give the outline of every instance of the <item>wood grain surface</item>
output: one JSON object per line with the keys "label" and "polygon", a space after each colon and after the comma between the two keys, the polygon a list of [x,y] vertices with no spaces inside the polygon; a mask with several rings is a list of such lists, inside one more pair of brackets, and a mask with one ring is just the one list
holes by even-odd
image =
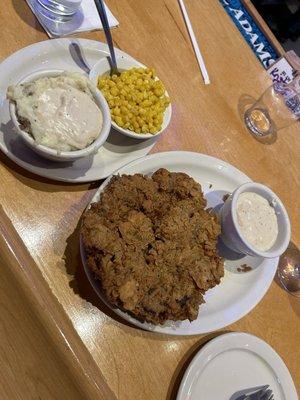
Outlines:
{"label": "wood grain surface", "polygon": [[[208,339],[222,333],[190,337],[171,337],[141,331],[116,321],[95,296],[85,277],[79,260],[78,237],[78,224],[81,215],[100,183],[76,185],[55,183],[35,176],[14,165],[5,155],[0,154],[1,254],[1,268],[6,270],[0,287],[1,315],[0,337],[1,341],[1,399],[89,399],[152,400],[175,399],[180,380],[190,359]],[[120,22],[120,26],[113,30],[115,45],[147,65],[155,66],[172,99],[173,113],[171,125],[155,146],[154,151],[185,150],[200,152],[224,159],[248,174],[253,180],[264,183],[273,189],[286,205],[292,224],[292,241],[299,249],[300,239],[299,201],[300,197],[300,148],[299,123],[280,132],[274,143],[262,144],[251,137],[245,129],[241,117],[245,106],[258,97],[270,83],[268,76],[217,0],[185,0],[211,79],[211,85],[204,86],[183,20],[176,0],[106,0],[109,6]],[[287,294],[275,280],[259,305],[242,319],[225,330],[250,332],[267,341],[280,355],[288,366],[299,392],[300,388],[299,362],[300,358],[300,304],[298,299]],[[23,0],[8,0],[0,8],[0,60],[24,46],[46,39],[46,35]],[[104,41],[103,32],[79,34],[83,37]],[[65,384],[66,392],[62,398],[60,390]],[[24,391],[24,378],[29,382]],[[44,353],[42,361],[36,356]]]}

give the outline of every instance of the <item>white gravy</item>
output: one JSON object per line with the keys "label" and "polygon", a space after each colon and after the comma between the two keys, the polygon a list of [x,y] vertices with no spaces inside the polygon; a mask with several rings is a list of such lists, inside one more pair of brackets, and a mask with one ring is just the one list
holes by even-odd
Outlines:
{"label": "white gravy", "polygon": [[278,226],[277,217],[274,209],[267,199],[253,192],[244,192],[238,196],[236,209],[237,221],[242,235],[246,241],[259,251],[267,251],[272,247],[276,240],[278,233]]}
{"label": "white gravy", "polygon": [[41,78],[34,82],[27,84],[9,88],[8,94],[11,99],[15,100],[17,106],[18,114],[30,122],[30,131],[36,142],[59,151],[67,151],[81,149],[85,148],[90,144],[99,136],[103,122],[102,112],[94,101],[93,97],[89,89],[87,81],[85,77],[78,74],[65,74],[58,77],[47,78]]}

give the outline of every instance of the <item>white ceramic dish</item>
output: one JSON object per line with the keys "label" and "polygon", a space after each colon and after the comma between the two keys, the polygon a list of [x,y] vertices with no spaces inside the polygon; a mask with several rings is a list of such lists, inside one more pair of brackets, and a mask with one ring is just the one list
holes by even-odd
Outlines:
{"label": "white ceramic dish", "polygon": [[[142,139],[146,139],[150,138],[154,136],[158,136],[166,129],[170,122],[172,111],[171,102],[165,111],[162,125],[162,129],[158,132],[154,134],[149,133],[141,134],[136,133],[127,129],[123,129],[123,128],[119,126],[112,120],[112,125],[116,130],[125,135],[133,138]],[[98,77],[100,76],[109,74],[110,70],[109,58],[103,58],[96,63],[90,72],[89,76],[91,81],[97,86]],[[117,64],[120,72],[136,67],[146,67],[145,65],[128,57],[122,56],[117,58]],[[166,96],[168,93],[166,90]]]}
{"label": "white ceramic dish", "polygon": [[[285,364],[278,354],[264,341],[252,335],[244,333],[229,333],[220,336],[207,343],[195,356],[188,367],[182,380],[177,396],[177,400],[197,400],[201,399],[210,400],[236,400],[240,395],[245,393],[245,389],[269,384],[274,394],[274,399],[279,400],[298,400],[298,398],[292,378]],[[243,392],[240,394],[233,395],[238,392]]]}
{"label": "white ceramic dish", "polygon": [[[157,137],[142,141],[130,138],[111,130],[108,139],[95,155],[82,158],[71,163],[59,163],[42,158],[29,148],[15,131],[9,112],[9,103],[6,99],[6,91],[8,86],[17,82],[24,76],[44,68],[88,73],[93,66],[100,58],[108,55],[107,45],[96,41],[72,38],[65,38],[61,39],[54,39],[36,43],[20,50],[10,56],[0,64],[0,149],[14,162],[25,169],[40,176],[55,180],[73,183],[88,182],[105,178],[123,165],[147,154],[155,144]],[[116,49],[117,55],[127,55]]]}
{"label": "white ceramic dish", "polygon": [[[107,303],[102,293],[99,283],[90,272],[85,263],[84,251],[81,245],[82,259],[86,273],[91,284],[99,296],[115,313],[136,326],[146,330],[174,335],[190,335],[201,334],[221,329],[245,316],[262,298],[271,284],[277,268],[278,258],[272,259],[265,259],[247,256],[234,260],[225,260],[225,275],[220,284],[206,293],[205,298],[206,303],[200,306],[198,318],[191,323],[187,320],[176,323],[172,322],[157,326],[147,323],[142,323],[129,315]],[[125,166],[115,173],[122,174],[133,174],[137,173],[150,174],[162,167],[172,171],[185,172],[201,184],[208,203],[208,207],[220,207],[223,203],[223,194],[232,193],[239,185],[252,180],[243,173],[231,165],[221,160],[197,153],[178,151],[153,154],[137,160]],[[109,181],[109,177],[97,191],[91,202],[99,201],[101,193]],[[245,263],[253,269],[248,272],[239,272],[240,268]]]}
{"label": "white ceramic dish", "polygon": [[[235,251],[252,256],[271,258],[277,257],[284,253],[288,246],[291,235],[290,221],[286,210],[283,204],[276,194],[264,185],[258,183],[250,182],[242,185],[233,192],[231,196],[229,196],[221,210],[222,232],[222,240],[228,247]],[[236,203],[240,194],[245,192],[253,192],[267,199],[269,203],[273,205],[277,217],[278,225],[278,235],[276,241],[272,247],[266,251],[260,251],[254,247],[244,239],[237,222],[236,209]]]}
{"label": "white ceramic dish", "polygon": [[[72,161],[95,154],[107,139],[111,128],[111,114],[107,103],[101,92],[93,85],[91,85],[90,89],[93,95],[95,101],[102,113],[103,119],[103,124],[98,137],[90,145],[83,149],[72,151],[58,151],[37,143],[32,136],[25,131],[21,129],[16,113],[16,106],[14,102],[9,102],[9,108],[11,117],[17,132],[27,145],[34,151],[43,157],[55,161],[65,162],[66,161]],[[32,82],[40,78],[47,77],[53,77],[61,75],[64,71],[58,70],[47,69],[34,72],[24,77],[15,84],[19,84]]]}

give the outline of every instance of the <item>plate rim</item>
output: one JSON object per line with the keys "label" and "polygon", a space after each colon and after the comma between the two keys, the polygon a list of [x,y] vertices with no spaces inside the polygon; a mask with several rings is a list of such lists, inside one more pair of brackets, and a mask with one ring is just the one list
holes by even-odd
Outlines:
{"label": "plate rim", "polygon": [[[263,298],[272,283],[276,271],[279,258],[272,259],[268,259],[267,262],[273,263],[273,271],[270,280],[266,282],[258,297],[256,295],[256,300],[247,307],[247,311],[236,317],[235,316],[230,320],[224,324],[220,323],[216,326],[212,326],[210,329],[198,330],[197,333],[193,332],[178,333],[176,329],[165,332],[164,327],[159,325],[157,326],[145,322],[143,323],[126,313],[110,304],[105,298],[91,272],[86,265],[84,251],[81,236],[80,237],[80,250],[82,263],[86,274],[89,281],[96,293],[105,304],[118,316],[137,327],[150,332],[174,336],[193,336],[201,334],[206,334],[226,327],[234,323],[247,315],[252,309],[256,307]],[[99,196],[109,182],[113,175],[120,173],[126,173],[126,169],[141,163],[154,158],[162,159],[169,156],[177,158],[180,156],[185,156],[188,162],[191,158],[187,157],[188,155],[206,160],[210,160],[210,162],[219,163],[226,167],[230,170],[235,172],[245,179],[252,181],[248,176],[233,165],[221,159],[215,157],[200,153],[188,151],[167,151],[147,155],[130,162],[118,169],[106,179],[102,183],[95,193],[85,210],[87,210],[93,202],[97,201]]]}
{"label": "plate rim", "polygon": [[[97,51],[104,53],[109,54],[107,43],[90,39],[75,37],[61,37],[63,38],[58,38],[42,40],[28,45],[17,50],[0,61],[0,68],[12,62],[12,57],[22,57],[23,53],[34,51],[37,53],[46,47],[62,43],[65,47],[72,43],[78,43]],[[13,162],[25,170],[33,174],[50,180],[56,182],[63,182],[73,184],[80,184],[98,181],[99,180],[106,179],[106,177],[98,177],[94,178],[84,175],[78,178],[71,178],[60,176],[51,176],[47,173],[48,169],[45,167],[38,167],[38,171],[32,164],[24,162],[23,160],[17,157],[6,148],[0,140],[0,150]],[[121,56],[125,56],[130,59],[134,59],[131,55],[119,49],[116,49],[117,55]],[[154,141],[149,147],[146,147],[149,153],[155,145],[157,141]],[[136,158],[140,158],[146,155],[140,155]],[[6,90],[7,85],[2,88]],[[26,146],[25,142],[23,146]],[[135,161],[132,160],[128,162]],[[127,165],[128,163],[123,164]]]}
{"label": "plate rim", "polygon": [[[296,389],[292,376],[283,360],[277,352],[264,340],[252,334],[244,332],[230,332],[222,334],[217,337],[212,339],[202,347],[198,351],[189,364],[183,376],[177,393],[176,400],[187,400],[186,394],[193,384],[196,378],[195,371],[196,369],[198,374],[202,373],[208,364],[210,362],[218,355],[226,351],[236,349],[243,349],[247,347],[247,349],[261,358],[270,366],[276,378],[279,378],[281,387],[285,398],[285,400],[298,400],[298,397]],[[244,342],[244,345],[240,344]],[[262,355],[261,350],[264,354]],[[232,341],[235,343],[230,343]]]}

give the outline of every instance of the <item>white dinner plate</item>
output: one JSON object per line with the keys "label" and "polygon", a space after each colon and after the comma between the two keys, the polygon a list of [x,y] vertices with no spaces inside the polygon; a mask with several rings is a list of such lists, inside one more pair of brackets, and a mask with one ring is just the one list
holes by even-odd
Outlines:
{"label": "white dinner plate", "polygon": [[[13,124],[10,118],[6,91],[8,86],[16,83],[23,77],[38,70],[47,69],[58,69],[83,72],[88,75],[89,71],[100,58],[108,55],[107,45],[101,42],[84,39],[65,38],[39,42],[24,48],[11,55],[0,64],[0,149],[11,159],[23,168],[41,176],[60,181],[71,182],[87,182],[105,178],[111,174],[117,169],[131,161],[147,154],[155,144],[157,137],[145,140],[132,139],[112,130],[107,141],[96,155],[78,160],[72,163],[62,163],[49,161],[39,156],[26,146],[14,130]],[[120,56],[125,55],[131,57],[116,48],[116,54]]]}
{"label": "white dinner plate", "polygon": [[244,333],[229,333],[220,336],[212,340],[201,349],[193,359],[184,375],[176,400],[197,400],[201,399],[210,400],[235,400],[248,389],[268,385],[273,392],[275,400],[297,400],[298,398],[292,378],[285,364],[278,354],[274,351],[272,347],[262,340],[252,335]]}
{"label": "white dinner plate", "polygon": [[[200,306],[198,318],[191,322],[187,320],[180,322],[172,322],[157,326],[147,323],[142,323],[121,310],[105,303],[120,316],[138,327],[151,331],[177,335],[188,335],[201,334],[223,328],[246,315],[262,298],[268,289],[275,274],[279,258],[271,259],[265,259],[254,257],[246,256],[242,258],[225,261],[225,275],[220,284],[207,292],[204,297],[206,302]],[[231,165],[221,160],[203,154],[180,151],[174,151],[150,155],[134,161],[118,170],[117,174],[133,174],[137,173],[150,174],[162,167],[174,172],[185,172],[201,184],[209,207],[219,207],[223,202],[223,195],[233,191],[237,186],[252,180],[243,173]],[[81,253],[86,273],[93,287],[102,300],[106,302],[101,291],[100,285],[86,266],[83,248],[81,244]],[[97,191],[92,202],[99,201],[102,191],[109,181],[109,177]],[[240,267],[245,264],[251,267],[251,271],[242,272]],[[225,253],[221,256],[233,258],[233,253]]]}

